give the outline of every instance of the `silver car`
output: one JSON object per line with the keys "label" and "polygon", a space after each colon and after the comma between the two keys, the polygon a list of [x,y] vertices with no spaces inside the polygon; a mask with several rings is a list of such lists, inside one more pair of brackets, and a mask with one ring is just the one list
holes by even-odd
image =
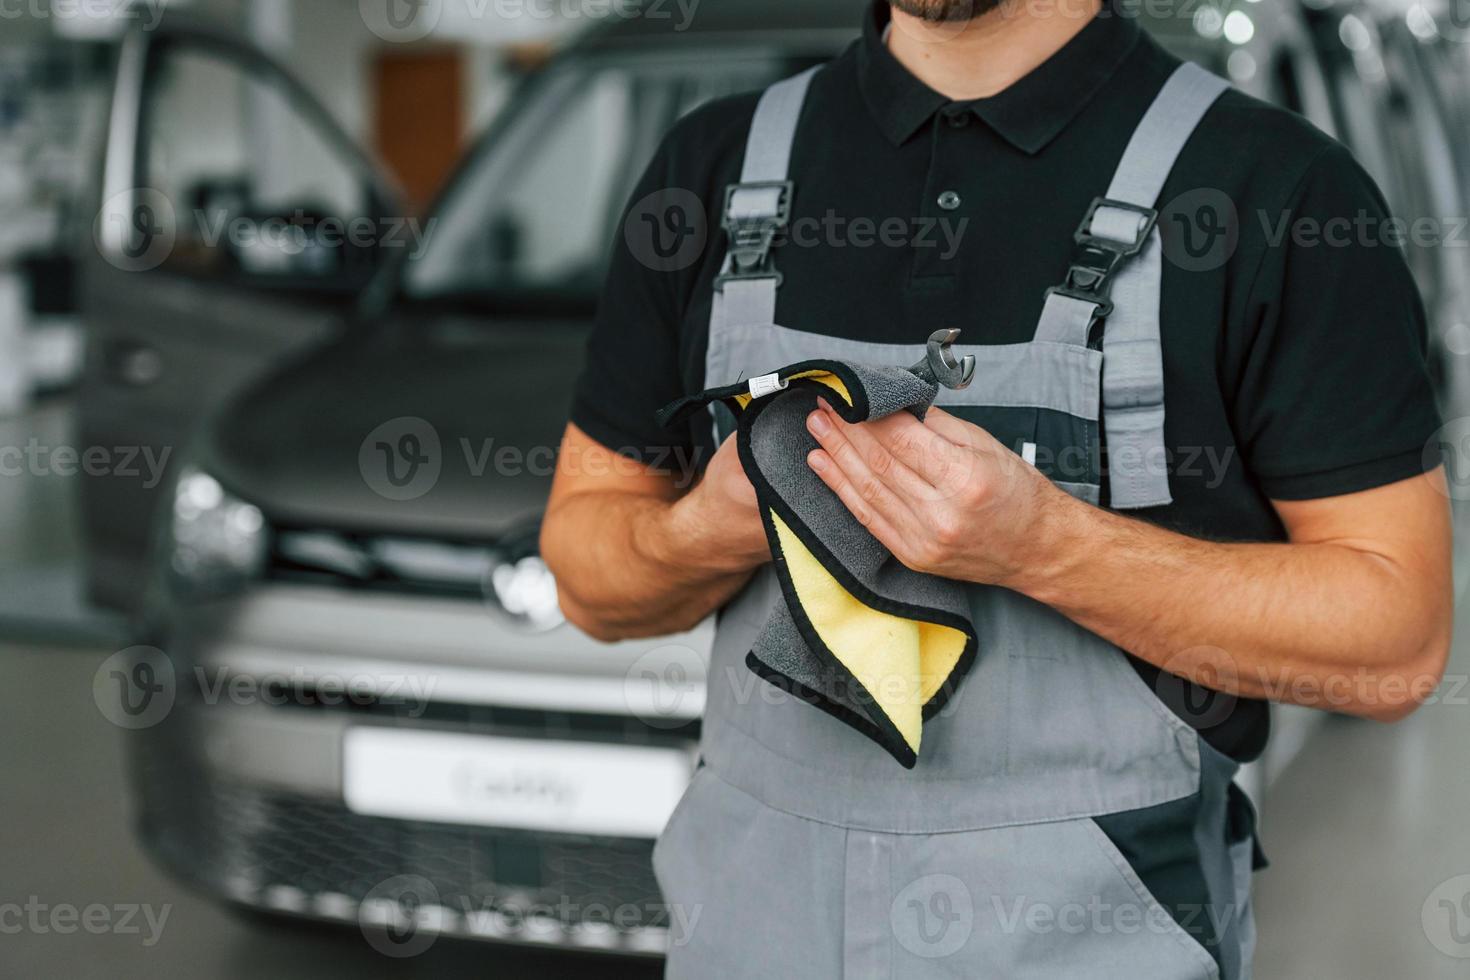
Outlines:
{"label": "silver car", "polygon": [[[552,579],[536,553],[540,516],[601,279],[604,255],[624,200],[666,127],[704,99],[757,87],[834,54],[856,30],[858,3],[729,5],[702,13],[688,32],[661,18],[615,22],[577,40],[526,79],[425,220],[407,218],[389,183],[282,66],[224,33],[171,16],[160,30],[132,35],[121,48],[94,258],[84,275],[90,348],[80,422],[87,445],[138,445],[171,465],[157,487],[97,480],[84,490],[93,597],[132,613],[140,641],[114,672],[131,747],[138,831],[156,860],[203,891],[247,910],[362,924],[406,950],[417,936],[440,934],[658,955],[674,927],[651,872],[650,848],[694,770],[709,631],[606,646],[563,624]],[[264,112],[290,155],[314,164],[282,171],[236,132]],[[188,114],[203,94],[221,145],[202,148]]]}

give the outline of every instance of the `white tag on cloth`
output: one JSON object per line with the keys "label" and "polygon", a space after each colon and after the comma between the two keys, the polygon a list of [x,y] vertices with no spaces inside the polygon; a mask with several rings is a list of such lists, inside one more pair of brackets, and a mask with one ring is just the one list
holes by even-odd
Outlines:
{"label": "white tag on cloth", "polygon": [[765,396],[788,388],[788,382],[782,379],[778,372],[753,378],[749,381],[749,391],[751,396],[758,399]]}
{"label": "white tag on cloth", "polygon": [[1037,444],[1033,442],[1023,442],[1021,456],[1024,462],[1029,465],[1035,466],[1036,462],[1037,448]]}

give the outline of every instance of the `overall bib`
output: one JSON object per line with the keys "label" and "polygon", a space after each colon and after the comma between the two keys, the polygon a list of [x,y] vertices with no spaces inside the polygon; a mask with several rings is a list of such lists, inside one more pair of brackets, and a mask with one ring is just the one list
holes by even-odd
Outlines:
{"label": "overall bib", "polygon": [[[671,910],[670,977],[1039,978],[1186,980],[1248,977],[1253,939],[1248,893],[1255,843],[1249,805],[1231,782],[1237,766],[1164,705],[1117,648],[1045,606],[1005,589],[977,586],[967,589],[979,654],[952,700],[925,725],[922,757],[910,771],[833,717],[766,683],[746,669],[745,658],[781,593],[769,567],[721,612],[712,654],[700,767],[654,851],[655,870]],[[1130,141],[1111,184],[1083,219],[1067,280],[1048,292],[1037,333],[1029,344],[958,346],[979,361],[973,385],[938,396],[943,409],[984,427],[1071,493],[1096,504],[1102,498],[1101,438],[1109,449],[1108,505],[1122,510],[1169,503],[1163,436],[1163,375],[1158,322],[1162,251],[1153,208],[1177,154],[1226,83],[1189,64],[1166,83]],[[716,287],[706,366],[706,388],[811,358],[904,366],[922,359],[924,346],[857,342],[802,332],[773,322],[779,278],[771,247],[791,211],[790,152],[811,71],[766,90],[752,123],[741,179],[725,195],[730,253]]]}

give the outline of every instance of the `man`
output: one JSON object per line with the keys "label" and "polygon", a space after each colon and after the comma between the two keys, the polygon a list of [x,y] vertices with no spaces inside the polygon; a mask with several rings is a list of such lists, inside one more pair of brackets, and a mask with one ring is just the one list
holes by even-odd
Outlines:
{"label": "man", "polygon": [[[726,218],[725,195],[794,183],[763,219],[790,234],[727,256],[723,240],[685,269],[648,269],[620,239],[565,445],[542,540],[570,620],[602,639],[664,635],[720,611],[698,775],[655,852],[661,886],[695,925],[674,939],[670,975],[1246,977],[1250,964],[1249,871],[1259,863],[1250,808],[1229,777],[1265,744],[1268,698],[1390,721],[1410,713],[1440,681],[1451,631],[1450,527],[1424,359],[1424,314],[1402,256],[1380,240],[1314,238],[1298,229],[1387,219],[1382,195],[1344,149],[1297,117],[1221,87],[1162,52],[1123,11],[1098,4],[897,0],[871,7],[862,40],[815,76],[707,106],[681,120],[651,164],[633,199],[680,187],[707,201],[711,228]],[[811,413],[809,465],[855,517],[907,567],[967,583],[979,654],[953,701],[923,728],[923,752],[912,771],[802,698],[751,685],[743,658],[780,595],[770,536],[731,439],[715,449],[708,421],[664,433],[652,417],[675,397],[826,355],[890,364],[938,327],[957,327],[982,366],[969,393],[940,396],[949,409],[850,426],[825,406]],[[915,233],[864,246],[842,228],[898,217]],[[661,461],[712,451],[695,487]],[[803,220],[822,222],[817,240],[795,234]]]}

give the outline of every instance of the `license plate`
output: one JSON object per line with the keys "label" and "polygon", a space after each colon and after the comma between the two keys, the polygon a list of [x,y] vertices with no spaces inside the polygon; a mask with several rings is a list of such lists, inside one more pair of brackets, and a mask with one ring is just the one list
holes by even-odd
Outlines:
{"label": "license plate", "polygon": [[689,754],[680,750],[609,744],[522,739],[363,727],[347,730],[343,740],[343,780],[345,804],[354,812],[372,816],[584,834],[652,838],[662,830],[689,781],[692,763]]}

